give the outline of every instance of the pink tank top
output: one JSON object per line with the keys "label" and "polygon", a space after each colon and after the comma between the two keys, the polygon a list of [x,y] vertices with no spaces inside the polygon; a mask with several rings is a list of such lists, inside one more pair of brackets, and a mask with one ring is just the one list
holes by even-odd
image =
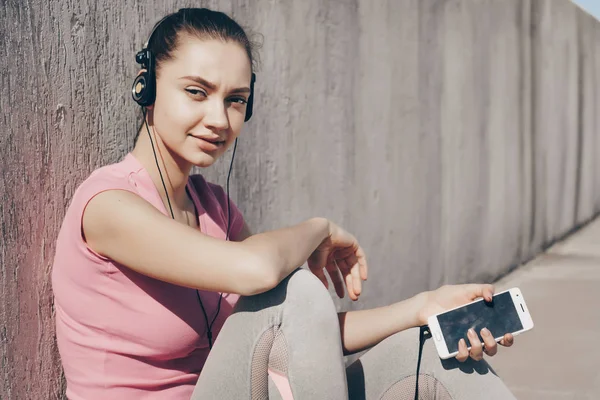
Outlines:
{"label": "pink tank top", "polygon": [[[72,399],[189,399],[209,352],[205,322],[195,290],[160,281],[138,273],[96,253],[87,246],[81,235],[81,220],[84,208],[95,195],[107,190],[118,189],[130,191],[145,199],[163,213],[168,214],[148,173],[130,152],[121,162],[97,169],[77,189],[64,219],[58,238],[52,273],[52,285],[55,298],[57,342],[67,382],[67,398]],[[188,187],[199,214],[199,226],[204,234],[224,240],[227,222],[227,208],[226,195],[220,186],[206,182],[201,175],[193,175],[188,182]],[[233,294],[223,294],[220,312],[212,328],[215,338],[239,297]],[[215,314],[219,293],[200,291],[201,297],[210,322]],[[243,216],[231,201],[231,237],[236,239],[243,226]]]}

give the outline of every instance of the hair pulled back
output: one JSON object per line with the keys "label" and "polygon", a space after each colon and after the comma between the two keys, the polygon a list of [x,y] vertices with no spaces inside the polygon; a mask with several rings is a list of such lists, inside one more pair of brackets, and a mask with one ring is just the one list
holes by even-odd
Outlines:
{"label": "hair pulled back", "polygon": [[157,74],[160,69],[160,64],[173,58],[173,54],[177,47],[182,36],[187,35],[203,40],[219,40],[236,43],[243,47],[247,54],[254,72],[255,57],[254,53],[257,45],[251,42],[243,28],[235,21],[224,13],[204,8],[184,8],[167,16],[155,26],[147,47],[154,55]]}

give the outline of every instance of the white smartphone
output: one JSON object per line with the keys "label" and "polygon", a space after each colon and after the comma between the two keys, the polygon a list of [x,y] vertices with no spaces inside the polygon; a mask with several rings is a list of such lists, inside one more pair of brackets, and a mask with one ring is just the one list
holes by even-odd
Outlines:
{"label": "white smartphone", "polygon": [[485,327],[491,332],[497,342],[501,340],[507,332],[516,335],[532,329],[534,325],[522,294],[519,288],[513,288],[494,295],[492,302],[486,302],[482,298],[471,303],[455,308],[428,318],[428,324],[437,350],[440,358],[447,359],[456,356],[458,352],[458,343],[460,339],[464,338],[469,349],[471,348],[467,334],[468,328],[473,328],[483,344],[480,331]]}

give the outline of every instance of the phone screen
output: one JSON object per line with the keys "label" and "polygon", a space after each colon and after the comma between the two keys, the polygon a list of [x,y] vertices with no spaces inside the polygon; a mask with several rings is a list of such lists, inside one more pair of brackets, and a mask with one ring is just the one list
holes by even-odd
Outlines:
{"label": "phone screen", "polygon": [[480,332],[485,327],[491,332],[494,337],[498,337],[502,336],[506,333],[511,333],[524,329],[513,301],[509,292],[505,292],[498,295],[494,296],[492,302],[479,301],[457,309],[438,315],[439,324],[450,354],[458,351],[458,343],[461,338],[464,338],[468,346],[470,346],[467,336],[467,332],[469,328],[473,328],[482,342]]}

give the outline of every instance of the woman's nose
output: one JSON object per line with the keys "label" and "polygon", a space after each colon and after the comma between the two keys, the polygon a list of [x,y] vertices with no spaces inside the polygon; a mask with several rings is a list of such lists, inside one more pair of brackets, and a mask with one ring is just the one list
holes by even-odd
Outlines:
{"label": "woman's nose", "polygon": [[208,105],[204,118],[204,122],[205,126],[214,130],[223,130],[229,128],[229,121],[224,102],[216,99],[207,104]]}

